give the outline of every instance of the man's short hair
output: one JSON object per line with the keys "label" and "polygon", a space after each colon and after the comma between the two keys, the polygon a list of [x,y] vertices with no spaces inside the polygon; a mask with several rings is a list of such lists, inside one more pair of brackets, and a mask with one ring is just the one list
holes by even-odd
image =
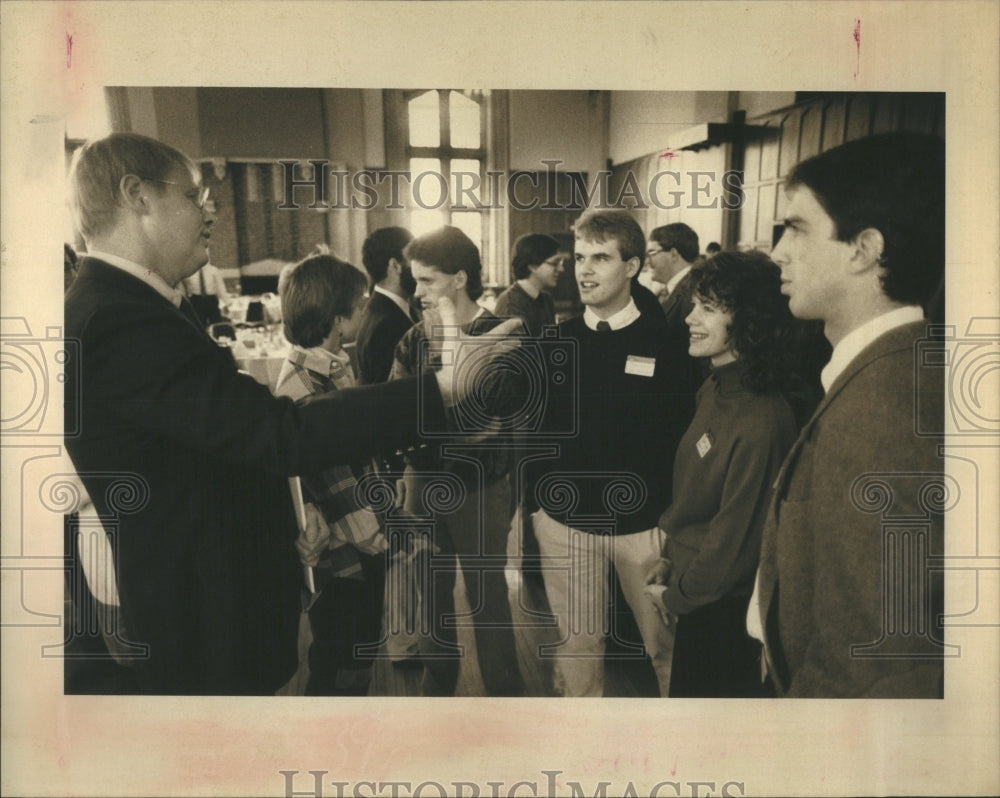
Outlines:
{"label": "man's short hair", "polygon": [[587,211],[574,224],[574,232],[577,238],[603,243],[609,237],[617,241],[621,258],[624,262],[636,257],[642,262],[645,251],[646,239],[640,226],[629,214],[623,211]]}
{"label": "man's short hair", "polygon": [[362,248],[362,262],[371,279],[372,285],[377,284],[386,278],[390,260],[395,257],[399,262],[403,262],[403,252],[408,243],[413,239],[413,235],[406,228],[395,226],[377,229],[364,242]]}
{"label": "man's short hair", "polygon": [[549,235],[538,233],[521,235],[515,242],[512,260],[512,268],[515,279],[525,279],[530,276],[530,267],[539,265],[557,253],[560,247],[559,243]]}
{"label": "man's short hair", "polygon": [[657,242],[664,251],[676,249],[681,258],[690,263],[695,261],[700,253],[699,239],[697,233],[685,223],[673,223],[655,228],[650,234],[649,238]]}
{"label": "man's short hair", "polygon": [[943,274],[945,253],[944,230],[944,143],[940,138],[925,134],[897,132],[849,142],[799,163],[787,179],[786,187],[804,186],[810,190],[835,224],[837,240],[849,242],[865,229],[874,228],[881,233],[884,243],[881,265],[884,271],[881,281],[884,294],[894,301],[911,304],[924,304],[935,291]]}
{"label": "man's short hair", "polygon": [[467,274],[466,291],[470,299],[475,300],[483,294],[482,277],[482,265],[478,248],[466,234],[454,226],[444,226],[438,229],[413,239],[404,250],[405,257],[411,261],[419,261],[425,265],[433,267],[444,273],[453,275],[463,270]]}
{"label": "man's short hair", "polygon": [[122,178],[130,174],[151,181],[166,179],[172,170],[179,167],[197,174],[197,168],[189,158],[177,149],[154,139],[134,133],[114,133],[104,138],[89,142],[78,149],[74,156],[70,171],[70,201],[77,226],[85,240],[107,231],[113,226],[120,206],[119,190]]}
{"label": "man's short hair", "polygon": [[285,336],[291,343],[307,348],[318,346],[328,337],[337,316],[349,317],[358,298],[364,293],[367,281],[363,273],[352,265],[333,256],[324,254],[309,256],[297,264],[288,272],[281,297],[282,314]]}
{"label": "man's short hair", "polygon": [[721,245],[717,242],[713,241],[706,246],[706,254],[711,255],[717,254],[722,251]]}

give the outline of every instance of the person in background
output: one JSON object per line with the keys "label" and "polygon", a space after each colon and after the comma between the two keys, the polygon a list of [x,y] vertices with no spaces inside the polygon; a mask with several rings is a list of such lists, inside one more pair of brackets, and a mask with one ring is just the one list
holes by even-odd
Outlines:
{"label": "person in background", "polygon": [[183,287],[187,296],[206,325],[215,323],[222,320],[222,315],[231,300],[226,288],[225,283],[220,270],[211,263],[206,263],[197,273],[183,279]]}
{"label": "person in background", "polygon": [[712,241],[706,246],[706,250],[705,257],[708,258],[722,251],[722,248],[718,242]]}
{"label": "person in background", "polygon": [[411,270],[402,252],[413,236],[407,229],[400,227],[389,227],[376,230],[362,244],[362,259],[372,285],[370,300],[363,314],[357,340],[357,354],[361,384],[373,384],[387,381],[391,369],[395,347],[404,334],[420,317],[412,306],[415,286]]}
{"label": "person in background", "polygon": [[[375,513],[358,504],[355,491],[365,468],[364,464],[339,465],[302,477],[303,498],[319,508],[332,534],[327,548],[314,568],[316,593],[309,599],[308,614],[312,634],[306,695],[367,695],[373,660],[358,657],[358,646],[374,646],[380,639],[385,576],[385,555],[388,545]],[[349,356],[342,346],[354,339],[366,302],[366,279],[361,271],[329,254],[309,256],[291,271],[281,293],[285,336],[292,346],[278,378],[274,393],[297,401],[312,395],[351,388],[357,384]]]}
{"label": "person in background", "polygon": [[685,223],[674,223],[655,228],[650,234],[646,247],[646,259],[652,270],[654,279],[666,287],[660,298],[663,312],[671,329],[681,331],[682,336],[686,336],[685,320],[692,308],[690,271],[699,258],[699,240],[696,232]]}
{"label": "person in background", "polygon": [[[391,369],[395,348],[401,338],[419,319],[413,296],[415,285],[409,263],[402,252],[414,236],[404,227],[386,227],[375,230],[362,244],[362,260],[369,277],[371,288],[370,299],[362,314],[356,345],[359,379],[362,384],[376,384],[387,381]],[[386,650],[394,667],[420,668],[418,625],[419,590],[411,552],[404,548],[393,551],[388,565],[390,590],[387,597]],[[404,465],[400,456],[391,454],[376,464],[381,472],[402,474]]]}
{"label": "person in background", "polygon": [[644,593],[647,568],[659,557],[663,540],[655,521],[670,500],[671,472],[676,444],[689,421],[693,389],[687,381],[687,355],[680,342],[669,334],[658,303],[642,312],[630,292],[641,265],[646,237],[633,218],[620,210],[585,213],[575,225],[575,277],[585,310],[582,316],[561,323],[560,336],[577,342],[577,379],[551,389],[552,416],[578,418],[578,434],[560,439],[552,456],[533,460],[529,465],[534,532],[539,544],[545,590],[562,638],[554,654],[555,691],[564,696],[602,696],[604,687],[604,655],[608,624],[610,568],[614,568],[636,621],[663,695],[667,695],[673,637]]}
{"label": "person in background", "polygon": [[[461,567],[473,623],[480,669],[487,696],[521,696],[525,688],[518,664],[504,565],[511,518],[511,493],[508,474],[517,462],[515,447],[480,447],[483,430],[468,428],[466,421],[476,414],[457,406],[453,412],[455,439],[436,443],[408,455],[403,509],[416,515],[425,515],[423,486],[433,487],[432,478],[443,471],[456,476],[464,492],[456,508],[436,516],[431,541],[434,551],[421,549],[427,581],[420,585],[424,612],[429,618],[429,634],[422,635],[420,642],[424,668],[421,690],[423,695],[453,695],[458,680],[460,652],[456,649],[456,629],[452,622],[457,565]],[[476,303],[482,291],[480,254],[474,243],[458,228],[447,226],[411,240],[404,253],[411,265],[416,284],[415,296],[425,310],[424,319],[405,334],[396,348],[391,379],[400,379],[440,367],[439,355],[426,345],[442,300],[455,307],[455,321],[472,336],[490,331],[500,321]],[[498,398],[496,418],[504,419],[505,396],[519,406],[524,399],[503,369],[496,369],[489,391]]]}
{"label": "person in background", "polygon": [[499,295],[494,312],[499,317],[515,316],[522,319],[529,334],[534,337],[541,336],[542,326],[555,324],[555,313],[553,300],[549,292],[555,288],[563,271],[563,256],[558,242],[550,236],[543,234],[529,234],[519,237],[515,242],[512,260],[512,268],[515,282]]}
{"label": "person in background", "polygon": [[[945,258],[945,147],[938,137],[913,133],[892,133],[852,141],[797,164],[788,178],[783,234],[772,252],[792,314],[801,319],[820,320],[833,352],[821,375],[826,394],[800,434],[782,470],[764,532],[757,596],[747,616],[748,630],[763,641],[769,680],[778,696],[828,698],[935,698],[944,694],[943,569],[931,563],[944,555],[943,497],[949,495],[942,460],[945,390],[941,361],[921,354],[920,345],[941,348],[921,310],[942,283]],[[915,522],[900,528],[898,518]]]}
{"label": "person in background", "polygon": [[679,444],[673,467],[673,501],[660,517],[659,526],[666,538],[661,556],[647,575],[647,583],[666,586],[660,599],[667,624],[676,623],[670,697],[754,697],[760,693],[759,665],[760,645],[746,633],[745,619],[759,557],[761,535],[772,484],[797,432],[793,413],[782,394],[795,370],[792,328],[795,322],[780,291],[779,269],[761,252],[719,254],[692,271],[693,308],[687,319],[690,335],[690,355],[711,360],[712,373],[698,392],[695,416]]}

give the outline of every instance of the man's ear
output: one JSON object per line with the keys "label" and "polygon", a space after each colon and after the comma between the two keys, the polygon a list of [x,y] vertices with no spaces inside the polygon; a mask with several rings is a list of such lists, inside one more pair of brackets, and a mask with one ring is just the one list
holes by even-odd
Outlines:
{"label": "man's ear", "polygon": [[638,273],[642,265],[642,260],[639,256],[635,256],[626,261],[627,267],[627,274],[630,279]]}
{"label": "man's ear", "polygon": [[142,179],[135,175],[129,174],[121,178],[119,186],[119,194],[122,201],[126,206],[138,213],[148,213],[149,209],[149,204],[148,197],[144,195],[142,184]]}
{"label": "man's ear", "polygon": [[866,228],[856,236],[853,243],[856,249],[854,263],[857,272],[880,266],[885,246],[884,238],[879,230],[875,228]]}

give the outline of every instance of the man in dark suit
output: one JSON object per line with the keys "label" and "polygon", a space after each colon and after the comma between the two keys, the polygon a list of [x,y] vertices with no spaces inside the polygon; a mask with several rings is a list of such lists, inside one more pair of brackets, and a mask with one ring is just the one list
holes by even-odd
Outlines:
{"label": "man in dark suit", "polygon": [[671,329],[681,329],[686,336],[685,320],[693,308],[689,274],[692,267],[699,257],[699,240],[696,232],[685,223],[674,223],[655,228],[650,234],[647,242],[646,255],[654,279],[666,287],[660,299],[663,310]]}
{"label": "man in dark suit", "polygon": [[822,320],[833,354],[821,377],[826,394],[785,461],[764,533],[758,582],[759,614],[752,602],[747,627],[765,641],[765,662],[777,695],[799,697],[940,697],[943,689],[943,570],[931,560],[943,555],[944,474],[940,452],[945,388],[940,367],[920,372],[919,344],[929,338],[921,307],[940,282],[944,261],[944,145],[937,137],[898,133],[853,141],[798,164],[788,179],[785,230],[771,256],[782,271],[782,290],[797,318]]}
{"label": "man in dark suit", "polygon": [[[443,405],[455,401],[452,369],[388,385],[335,392],[298,406],[288,399],[277,399],[250,377],[239,374],[229,352],[209,339],[177,285],[208,261],[207,248],[213,219],[197,166],[175,148],[136,134],[114,134],[80,148],[71,172],[73,209],[88,250],[65,302],[67,337],[79,341],[79,360],[67,364],[67,418],[79,416],[79,433],[66,439],[67,449],[106,528],[112,529],[118,590],[131,642],[146,646],[146,656],[134,666],[140,692],[151,694],[272,694],[295,670],[300,567],[295,553],[297,528],[286,477],[360,459],[416,441],[418,422],[443,424]],[[320,545],[314,516],[301,543]]]}
{"label": "man in dark suit", "polygon": [[387,381],[392,366],[395,347],[407,330],[419,319],[411,305],[415,285],[410,268],[402,252],[412,238],[412,234],[403,227],[387,227],[375,231],[365,240],[362,250],[362,258],[373,288],[370,300],[364,312],[357,338],[357,352],[360,382],[365,385]]}

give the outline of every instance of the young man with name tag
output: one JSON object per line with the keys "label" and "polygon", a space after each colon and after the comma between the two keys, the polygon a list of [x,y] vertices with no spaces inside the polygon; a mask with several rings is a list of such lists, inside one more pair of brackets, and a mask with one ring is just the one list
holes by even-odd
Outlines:
{"label": "young man with name tag", "polygon": [[630,294],[631,280],[641,267],[646,241],[639,224],[621,210],[586,213],[575,226],[575,274],[585,313],[560,325],[560,336],[577,341],[576,380],[562,392],[549,395],[556,415],[575,414],[575,435],[553,440],[555,455],[534,460],[529,470],[527,497],[535,499],[534,528],[539,544],[547,597],[559,625],[560,641],[555,647],[555,690],[565,696],[602,696],[604,683],[604,647],[609,628],[608,570],[613,567],[633,612],[663,695],[667,695],[672,651],[672,631],[662,624],[654,606],[643,593],[646,568],[658,558],[663,542],[656,523],[660,510],[670,502],[672,463],[677,442],[691,418],[692,396],[685,342],[671,335],[661,313],[640,312]]}

